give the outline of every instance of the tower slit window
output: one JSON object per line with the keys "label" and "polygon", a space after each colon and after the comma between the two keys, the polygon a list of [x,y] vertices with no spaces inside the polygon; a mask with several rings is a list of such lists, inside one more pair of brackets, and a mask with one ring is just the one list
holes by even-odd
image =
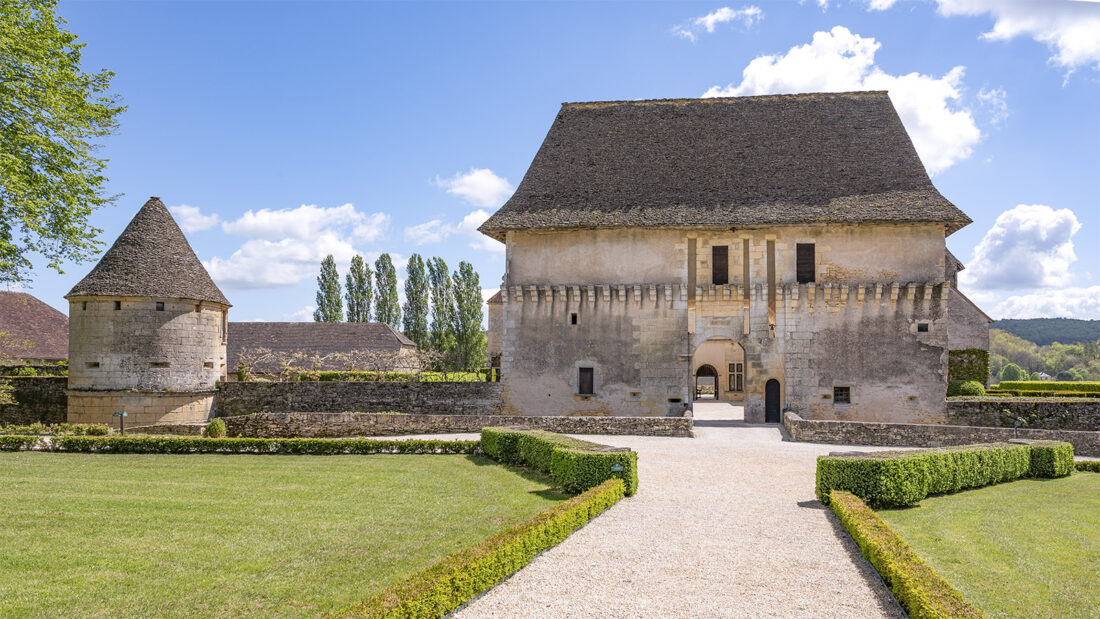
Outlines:
{"label": "tower slit window", "polygon": [[816,282],[815,244],[811,243],[796,243],[796,275],[798,283],[811,283]]}
{"label": "tower slit window", "polygon": [[728,266],[728,246],[712,246],[712,284],[717,285],[725,285],[729,283]]}

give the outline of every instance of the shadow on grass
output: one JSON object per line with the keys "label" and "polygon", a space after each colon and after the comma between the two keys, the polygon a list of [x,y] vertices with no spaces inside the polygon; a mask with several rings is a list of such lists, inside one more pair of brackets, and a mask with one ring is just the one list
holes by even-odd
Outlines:
{"label": "shadow on grass", "polygon": [[484,455],[466,455],[465,458],[476,466],[498,466],[521,477],[525,480],[547,486],[544,490],[533,490],[529,493],[548,499],[564,501],[572,496],[555,488],[551,476],[523,467],[500,463]]}

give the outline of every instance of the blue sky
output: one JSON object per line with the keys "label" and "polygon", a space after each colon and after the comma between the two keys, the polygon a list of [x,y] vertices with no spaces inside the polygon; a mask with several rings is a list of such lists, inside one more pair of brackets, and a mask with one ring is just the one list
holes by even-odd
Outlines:
{"label": "blue sky", "polygon": [[[62,2],[60,12],[83,43],[85,68],[115,70],[114,88],[128,106],[119,133],[104,140],[111,189],[124,197],[92,218],[108,246],[150,194],[161,196],[184,226],[193,246],[234,306],[232,320],[307,320],[314,302],[316,268],[324,254],[335,253],[342,273],[353,253],[441,256],[455,269],[460,259],[473,262],[488,293],[498,287],[503,270],[503,248],[473,231],[517,186],[562,102],[887,88],[939,190],[975,220],[948,240],[949,248],[968,265],[961,287],[995,317],[1069,316],[1100,319],[1100,243],[1092,242],[1100,226],[1100,3],[967,0],[808,2],[546,3]],[[64,276],[39,267],[30,291],[65,312],[64,295],[93,265],[66,265]]]}

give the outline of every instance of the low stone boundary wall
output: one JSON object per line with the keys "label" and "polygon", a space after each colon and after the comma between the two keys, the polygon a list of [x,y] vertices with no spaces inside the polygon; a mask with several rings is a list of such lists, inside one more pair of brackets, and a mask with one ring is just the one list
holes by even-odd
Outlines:
{"label": "low stone boundary wall", "polygon": [[488,415],[500,413],[502,408],[502,385],[498,383],[472,382],[424,382],[420,383],[328,381],[320,382],[223,382],[219,383],[215,415],[225,417],[258,413],[286,413],[302,411],[333,413],[352,412],[381,412],[394,411],[411,414],[459,415]]}
{"label": "low stone boundary wall", "polygon": [[1055,440],[1068,442],[1074,445],[1075,455],[1095,457],[1100,456],[1100,432],[1063,430],[1021,429],[994,427],[847,421],[806,420],[795,413],[788,412],[783,415],[783,425],[793,440],[818,443],[882,446],[931,447],[1008,441],[1015,438],[1035,440]]}
{"label": "low stone boundary wall", "polygon": [[67,419],[67,376],[39,376],[37,377],[16,377],[4,378],[12,384],[15,404],[7,405],[0,405],[0,424],[26,425],[38,422],[46,424],[65,423]]}
{"label": "low stone boundary wall", "polygon": [[404,415],[337,413],[271,413],[234,416],[225,419],[228,435],[261,438],[377,436],[432,433],[477,432],[487,426],[519,426],[569,434],[592,434],[690,437],[692,429],[692,419],[688,417],[590,417],[471,415]]}
{"label": "low stone boundary wall", "polygon": [[[974,397],[947,400],[946,409],[947,424],[966,425],[998,427],[1012,427],[1017,417],[1026,420],[1028,427],[1034,429],[1100,431],[1100,398],[1078,398]],[[1007,409],[1008,415],[1003,414]]]}

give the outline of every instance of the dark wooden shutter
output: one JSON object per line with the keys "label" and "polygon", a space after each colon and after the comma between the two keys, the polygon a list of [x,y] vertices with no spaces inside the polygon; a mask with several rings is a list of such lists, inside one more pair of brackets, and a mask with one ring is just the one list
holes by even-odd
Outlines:
{"label": "dark wooden shutter", "polygon": [[579,387],[578,392],[579,394],[590,395],[594,393],[594,372],[593,368],[587,367],[579,368]]}
{"label": "dark wooden shutter", "polygon": [[797,279],[798,283],[811,283],[816,281],[815,270],[815,244],[809,243],[800,243],[796,245],[796,263]]}
{"label": "dark wooden shutter", "polygon": [[712,246],[712,284],[719,285],[723,285],[728,284],[728,246]]}

